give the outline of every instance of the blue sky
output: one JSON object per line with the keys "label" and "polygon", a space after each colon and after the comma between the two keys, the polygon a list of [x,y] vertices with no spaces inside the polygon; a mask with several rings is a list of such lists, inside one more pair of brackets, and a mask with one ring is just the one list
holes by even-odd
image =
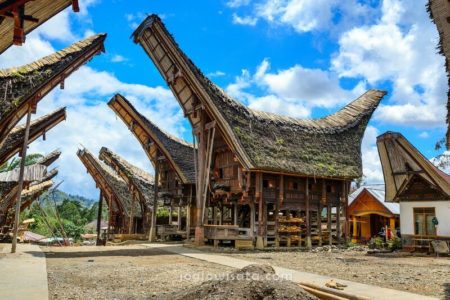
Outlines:
{"label": "blue sky", "polygon": [[191,130],[182,115],[178,105],[151,61],[140,46],[134,44],[130,38],[134,28],[150,13],[159,14],[182,48],[211,79],[237,99],[253,108],[301,118],[317,118],[334,112],[370,88],[386,89],[389,93],[377,110],[368,127],[362,147],[365,179],[370,183],[382,183],[382,175],[375,143],[376,136],[388,130],[400,131],[430,159],[437,155],[433,144],[445,135],[445,110],[447,83],[443,58],[436,53],[438,35],[425,10],[426,0],[269,0],[253,1],[249,0],[191,1],[136,0],[132,1],[116,0],[80,0],[82,12],[76,15],[68,8],[28,36],[25,46],[11,48],[0,57],[0,68],[27,63],[49,54],[91,34],[107,32],[106,52],[72,75],[66,82],[66,90],[55,90],[42,101],[38,108],[38,116],[50,112],[61,106],[68,106],[68,120],[47,134],[47,141],[36,141],[29,151],[47,153],[58,147],[64,152],[59,162],[60,174],[56,181],[65,181],[60,187],[65,191],[95,198],[99,195],[92,180],[76,157],[76,149],[82,144],[96,154],[102,146],[107,146],[141,168],[154,172],[140,146],[124,125],[105,104],[117,91],[127,96],[139,110],[165,130],[185,139],[191,140]]}

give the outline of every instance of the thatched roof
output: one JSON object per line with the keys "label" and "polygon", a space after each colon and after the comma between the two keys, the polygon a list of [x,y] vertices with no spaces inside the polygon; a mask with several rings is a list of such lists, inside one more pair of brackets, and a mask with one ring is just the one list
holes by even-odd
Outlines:
{"label": "thatched roof", "polygon": [[[110,167],[95,157],[86,149],[82,149],[77,152],[78,156],[87,169],[99,188],[104,191],[104,195],[107,199],[111,196],[118,202],[119,208],[125,215],[130,216],[131,212],[131,206],[133,202],[132,196],[125,181]],[[136,216],[141,212],[137,205],[132,213]]]}
{"label": "thatched roof", "polygon": [[[190,117],[190,121],[194,124],[195,114],[191,113],[202,106],[211,118],[216,121],[228,145],[246,169],[280,172],[308,176],[342,178],[354,178],[362,176],[361,141],[369,119],[386,92],[377,90],[370,90],[335,114],[316,120],[303,120],[252,110],[233,99],[208,79],[181,50],[158,16],[152,14],[134,31],[134,41],[141,44],[153,61],[183,107],[184,113]],[[193,98],[201,104],[185,109],[186,101]],[[183,98],[183,94],[191,96]]]}
{"label": "thatched roof", "polygon": [[107,36],[104,34],[99,34],[80,41],[62,50],[27,65],[3,70],[0,71],[0,147],[9,132],[19,121],[27,113],[28,105],[35,104],[49,92],[77,69],[91,59],[95,55],[104,50],[103,42]]}
{"label": "thatched roof", "polygon": [[[111,109],[117,114],[138,139],[142,146],[154,165],[158,158],[156,148],[166,157],[182,182],[185,184],[191,184],[195,183],[194,150],[192,145],[165,132],[137,111],[135,108],[124,96],[117,94],[112,98],[108,104]],[[151,144],[152,143],[157,148],[152,147]]]}
{"label": "thatched roof", "polygon": [[[61,122],[66,119],[66,112],[65,108],[61,108],[61,109],[41,117],[32,121],[30,125],[29,144],[30,144],[41,136],[46,134],[50,130],[54,127]],[[26,129],[25,125],[21,125],[14,128],[9,134],[4,144],[0,149],[0,165],[4,163],[22,150],[23,143]]]}
{"label": "thatched roof", "polygon": [[[33,22],[25,21],[24,28],[25,33],[27,34],[44,23],[49,19],[72,4],[73,0],[34,0],[26,3],[25,6],[25,14],[37,19],[38,19],[38,22]],[[5,18],[0,24],[0,54],[10,47],[13,43],[14,29],[14,18]],[[2,10],[12,3],[20,1],[8,0],[0,0],[0,10]]]}
{"label": "thatched roof", "polygon": [[136,190],[139,194],[146,207],[151,210],[154,200],[154,178],[149,174],[143,170],[131,164],[124,159],[107,148],[103,146],[100,151],[100,159],[113,169],[126,181],[129,183],[129,186]]}
{"label": "thatched roof", "polygon": [[[422,201],[427,199],[423,198],[429,194],[435,194],[438,198],[434,200],[450,199],[450,176],[440,170],[435,166],[414,147],[402,134],[395,132],[387,132],[377,138],[377,145],[382,165],[386,189],[386,201],[391,202],[397,202],[413,198],[419,196],[420,199],[413,199]],[[406,195],[407,190],[411,188],[418,188],[425,185],[424,189],[421,191],[428,190],[425,194]]]}
{"label": "thatched roof", "polygon": [[[438,45],[439,53],[445,57],[445,64],[447,73],[449,80],[448,82],[450,87],[450,25],[449,21],[450,15],[450,2],[447,0],[429,0],[427,6],[427,10],[429,13],[432,20],[436,25],[439,34],[440,40]],[[447,116],[446,120],[448,127],[446,137],[446,143],[447,149],[450,149],[450,88],[447,95]]]}

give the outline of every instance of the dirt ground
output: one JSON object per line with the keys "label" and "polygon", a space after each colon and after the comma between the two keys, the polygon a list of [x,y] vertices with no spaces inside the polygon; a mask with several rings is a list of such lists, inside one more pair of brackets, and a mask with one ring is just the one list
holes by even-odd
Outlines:
{"label": "dirt ground", "polygon": [[214,275],[223,275],[232,270],[230,268],[157,250],[136,245],[134,246],[76,247],[59,248],[55,247],[42,247],[46,255],[50,299],[169,299],[169,294],[197,284],[202,281],[210,279]]}
{"label": "dirt ground", "polygon": [[450,299],[450,258],[418,257],[414,257],[408,254],[386,254],[375,256],[370,256],[360,251],[320,252],[316,253],[295,251],[297,252],[266,252],[238,253],[224,254],[258,263],[267,263],[272,265],[344,279],[357,282],[401,290],[426,295],[438,297],[442,299]]}

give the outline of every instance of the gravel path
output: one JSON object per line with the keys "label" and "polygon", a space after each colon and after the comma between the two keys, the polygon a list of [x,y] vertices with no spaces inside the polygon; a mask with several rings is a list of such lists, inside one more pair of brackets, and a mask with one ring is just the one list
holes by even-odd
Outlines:
{"label": "gravel path", "polygon": [[296,252],[267,252],[235,253],[223,254],[259,263],[264,263],[306,272],[314,273],[367,284],[407,291],[425,295],[438,297],[442,299],[450,299],[450,258],[418,257],[407,256],[401,253],[397,254],[389,254],[381,256],[370,256],[363,252],[358,251],[322,252],[315,253],[294,251]]}
{"label": "gravel path", "polygon": [[222,266],[208,263],[178,255],[171,254],[160,250],[146,248],[139,246],[109,246],[105,247],[73,247],[59,248],[53,247],[49,248],[43,247],[47,260],[49,299],[159,299],[170,298],[166,296],[183,288],[190,287],[210,278],[215,275],[223,275],[233,269]]}

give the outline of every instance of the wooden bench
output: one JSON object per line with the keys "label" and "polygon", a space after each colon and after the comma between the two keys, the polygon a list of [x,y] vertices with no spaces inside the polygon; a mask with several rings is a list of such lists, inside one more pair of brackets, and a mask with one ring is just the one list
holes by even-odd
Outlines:
{"label": "wooden bench", "polygon": [[234,241],[235,248],[240,249],[253,249],[253,240],[250,228],[240,228],[236,225],[205,225],[205,238],[212,240],[214,247],[218,247],[220,241]]}

